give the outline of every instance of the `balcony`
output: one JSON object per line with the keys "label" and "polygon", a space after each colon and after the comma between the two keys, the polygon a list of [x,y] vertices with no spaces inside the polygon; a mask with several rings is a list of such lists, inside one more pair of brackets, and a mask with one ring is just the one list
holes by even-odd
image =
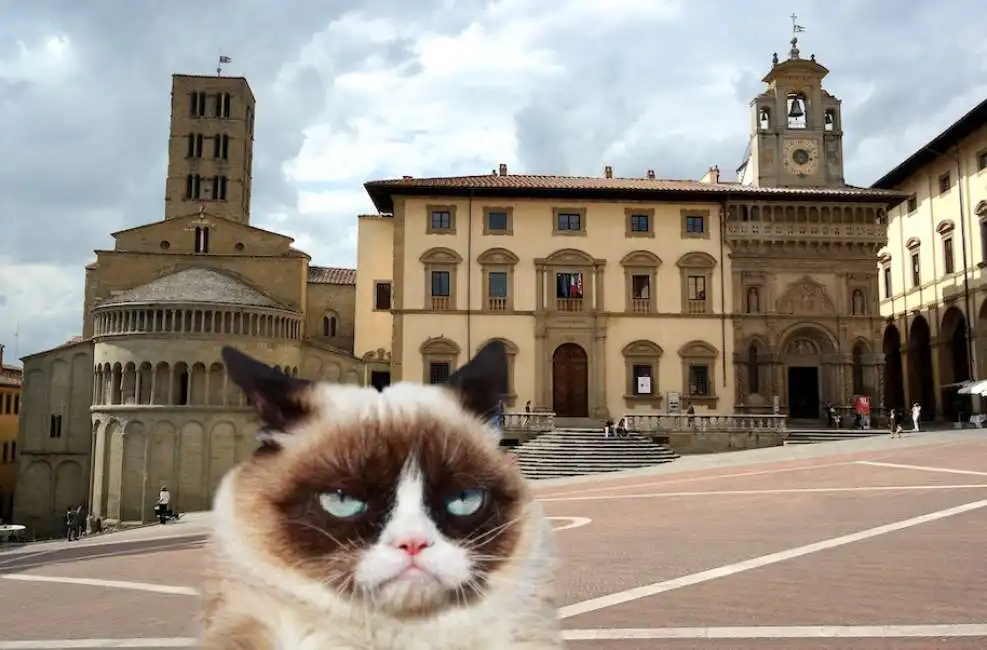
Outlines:
{"label": "balcony", "polygon": [[812,223],[766,222],[746,221],[748,222],[728,222],[726,228],[726,236],[728,240],[748,240],[779,241],[788,240],[833,241],[833,240],[884,245],[887,241],[887,226],[882,224],[858,223]]}
{"label": "balcony", "polygon": [[707,302],[705,299],[689,299],[687,302],[687,307],[686,312],[689,314],[703,314],[708,313]]}
{"label": "balcony", "polygon": [[431,304],[431,311],[448,311],[452,308],[450,296],[431,296],[430,300]]}
{"label": "balcony", "polygon": [[651,300],[648,298],[633,298],[631,301],[631,311],[634,313],[647,313],[651,312]]}
{"label": "balcony", "polygon": [[488,297],[487,302],[487,307],[488,311],[497,312],[502,312],[507,311],[508,306],[506,297]]}
{"label": "balcony", "polygon": [[582,312],[584,309],[584,298],[556,298],[556,310],[560,312]]}

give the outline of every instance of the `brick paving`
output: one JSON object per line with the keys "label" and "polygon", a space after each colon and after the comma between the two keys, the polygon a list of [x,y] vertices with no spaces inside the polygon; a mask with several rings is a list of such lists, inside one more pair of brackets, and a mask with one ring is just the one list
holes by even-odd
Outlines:
{"label": "brick paving", "polygon": [[[814,449],[780,449],[681,460],[663,467],[626,476],[539,484],[548,516],[592,518],[591,524],[557,533],[565,564],[559,580],[560,606],[570,606],[632,588],[670,580],[962,505],[987,498],[987,435],[926,434],[902,441],[872,440],[816,445]],[[980,559],[987,532],[987,512],[984,508],[709,580],[565,618],[566,629],[859,625],[987,624],[987,564]],[[199,606],[197,597],[99,586],[0,579],[0,650],[6,640],[194,637]],[[117,534],[72,545],[59,541],[0,554],[0,573],[197,587],[205,559],[201,548],[204,517],[184,523]],[[622,650],[637,648],[762,650],[986,648],[987,638],[691,639],[569,640],[569,648]],[[984,476],[858,464],[859,460],[984,472]]]}

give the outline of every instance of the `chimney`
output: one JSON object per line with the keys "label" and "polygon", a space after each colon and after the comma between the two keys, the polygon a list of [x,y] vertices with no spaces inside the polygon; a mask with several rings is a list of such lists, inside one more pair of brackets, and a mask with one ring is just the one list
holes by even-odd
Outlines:
{"label": "chimney", "polygon": [[502,163],[500,164],[499,165],[499,176],[507,176],[508,174],[508,169],[506,164]]}
{"label": "chimney", "polygon": [[720,171],[717,165],[709,167],[707,172],[700,180],[701,183],[708,184],[718,184]]}
{"label": "chimney", "polygon": [[656,177],[655,172],[653,169],[649,169],[646,174],[646,178],[649,180],[655,180]]}
{"label": "chimney", "polygon": [[604,167],[604,177],[608,179],[612,179],[613,177],[613,171],[612,166],[609,166],[609,165]]}
{"label": "chimney", "polygon": [[404,175],[403,178],[403,180],[411,180],[413,177],[409,175]]}

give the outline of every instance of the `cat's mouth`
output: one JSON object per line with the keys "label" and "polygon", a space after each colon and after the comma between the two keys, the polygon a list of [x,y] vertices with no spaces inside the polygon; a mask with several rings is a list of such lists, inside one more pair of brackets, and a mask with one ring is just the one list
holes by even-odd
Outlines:
{"label": "cat's mouth", "polygon": [[410,563],[386,581],[382,586],[392,584],[403,582],[425,583],[432,582],[440,582],[438,578],[432,573],[426,569],[415,563]]}

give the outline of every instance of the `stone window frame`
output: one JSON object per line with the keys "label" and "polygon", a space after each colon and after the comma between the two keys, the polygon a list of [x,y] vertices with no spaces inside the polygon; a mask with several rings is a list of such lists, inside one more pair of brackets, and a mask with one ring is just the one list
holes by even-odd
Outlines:
{"label": "stone window frame", "polygon": [[[681,230],[680,235],[680,239],[711,239],[711,230],[710,226],[711,212],[709,209],[692,209],[686,208],[680,210],[680,226]],[[703,218],[703,233],[691,233],[687,231],[687,222],[689,217],[699,217]]]}
{"label": "stone window frame", "polygon": [[[374,290],[373,299],[373,311],[384,312],[390,312],[393,306],[393,282],[390,280],[375,280],[373,283]],[[388,285],[388,307],[386,308],[380,307],[378,299],[379,295],[379,287],[382,285]]]}
{"label": "stone window frame", "polygon": [[[681,313],[693,315],[702,314],[713,314],[713,277],[717,262],[713,256],[707,253],[699,251],[692,251],[682,255],[675,264],[680,268],[681,288]],[[703,312],[690,312],[689,307],[688,276],[700,276],[705,276],[705,306]]]}
{"label": "stone window frame", "polygon": [[486,345],[495,341],[499,341],[504,345],[506,353],[508,365],[508,392],[500,396],[506,407],[515,407],[517,399],[517,393],[515,379],[516,360],[519,350],[518,346],[510,340],[502,337],[493,337],[483,342],[477,346],[476,352],[478,352]]}
{"label": "stone window frame", "polygon": [[[563,207],[552,207],[552,236],[587,236],[587,208]],[[560,214],[576,214],[580,215],[580,228],[578,231],[570,230],[558,230],[559,221]]]}
{"label": "stone window frame", "polygon": [[[481,266],[482,288],[482,301],[480,311],[486,313],[509,313],[515,311],[515,273],[516,267],[520,260],[518,256],[510,250],[498,247],[486,250],[477,257],[477,263]],[[490,309],[489,276],[491,272],[507,272],[507,293],[505,309],[501,310]]]}
{"label": "stone window frame", "polygon": [[[513,206],[484,206],[482,210],[483,222],[483,235],[488,236],[513,236]],[[503,212],[507,214],[507,230],[493,230],[488,227],[488,217],[491,212]]]}
{"label": "stone window frame", "polygon": [[[719,357],[719,352],[716,347],[705,341],[697,339],[687,342],[677,351],[680,357],[682,370],[682,395],[690,404],[706,406],[710,408],[715,408],[718,402],[716,368],[716,363]],[[705,366],[707,370],[707,376],[709,384],[709,395],[703,396],[690,394],[690,370],[691,366]]]}
{"label": "stone window frame", "polygon": [[[644,339],[638,339],[627,344],[621,351],[624,360],[625,376],[623,400],[626,406],[644,405],[657,409],[661,407],[663,398],[660,388],[659,378],[661,358],[665,351],[655,342]],[[636,378],[634,372],[634,366],[650,365],[652,377],[652,392],[648,394],[636,394]]]}
{"label": "stone window frame", "polygon": [[[882,300],[888,300],[892,298],[894,287],[892,265],[892,256],[886,252],[878,256],[879,272],[879,294]],[[888,282],[890,278],[890,287]]]}
{"label": "stone window frame", "polygon": [[[643,208],[627,207],[625,210],[625,237],[630,238],[636,238],[640,237],[651,238],[655,238],[655,222],[656,210],[653,208]],[[645,231],[634,231],[631,226],[633,217],[639,215],[648,217],[648,229]]]}
{"label": "stone window frame", "polygon": [[[922,279],[921,242],[917,237],[911,237],[906,241],[905,246],[909,253],[909,259],[908,276],[911,281],[911,289],[919,288],[922,284]],[[915,262],[917,258],[918,263],[917,270],[915,267]]]}
{"label": "stone window frame", "polygon": [[449,363],[450,375],[457,370],[461,349],[459,345],[453,340],[444,336],[427,338],[421,345],[419,350],[422,360],[422,382],[426,385],[430,384],[430,368],[433,363]]}
{"label": "stone window frame", "polygon": [[919,204],[917,194],[912,194],[906,199],[905,206],[905,214],[912,214],[918,211]]}
{"label": "stone window frame", "polygon": [[[955,247],[953,244],[953,233],[955,229],[955,223],[950,219],[943,219],[936,227],[936,231],[940,237],[940,243],[942,255],[943,269],[943,276],[951,275],[957,272],[955,254]],[[951,254],[948,260],[946,252],[947,241],[950,242]],[[951,271],[948,267],[952,267]]]}
{"label": "stone window frame", "polygon": [[979,235],[981,246],[981,261],[976,264],[980,268],[984,268],[987,264],[987,201],[981,201],[978,202],[974,209],[974,213],[978,218]]}
{"label": "stone window frame", "polygon": [[[659,270],[663,262],[657,255],[645,250],[636,250],[629,253],[622,258],[620,263],[623,268],[625,280],[624,313],[658,313],[658,278]],[[633,306],[633,277],[637,275],[648,275],[650,284],[650,303],[646,311],[634,311]]]}
{"label": "stone window frame", "polygon": [[938,178],[936,187],[938,197],[946,194],[952,190],[954,185],[952,177],[951,171],[946,171],[939,175]]}
{"label": "stone window frame", "polygon": [[[605,307],[603,270],[606,264],[606,259],[598,259],[579,249],[565,248],[553,252],[547,258],[535,258],[536,276],[536,310],[558,313],[579,313],[603,311]],[[560,273],[580,273],[583,277],[583,296],[580,310],[572,312],[559,310],[559,299],[556,295],[556,276]]]}
{"label": "stone window frame", "polygon": [[[456,215],[457,206],[453,204],[429,204],[425,206],[426,216],[426,234],[447,235],[455,235],[457,228],[457,213]],[[449,212],[450,216],[450,228],[433,228],[432,223],[432,218],[433,212]]]}
{"label": "stone window frame", "polygon": [[[423,306],[425,310],[436,311],[454,311],[458,303],[458,270],[464,259],[455,251],[445,247],[433,247],[424,252],[420,258],[424,271],[424,287]],[[432,283],[431,276],[433,271],[447,271],[450,275],[450,293],[447,307],[438,310],[431,294]]]}
{"label": "stone window frame", "polygon": [[[321,337],[326,338],[334,338],[339,336],[340,319],[339,314],[334,310],[328,309],[324,311],[320,324]],[[328,329],[330,330],[329,332],[325,331]]]}

